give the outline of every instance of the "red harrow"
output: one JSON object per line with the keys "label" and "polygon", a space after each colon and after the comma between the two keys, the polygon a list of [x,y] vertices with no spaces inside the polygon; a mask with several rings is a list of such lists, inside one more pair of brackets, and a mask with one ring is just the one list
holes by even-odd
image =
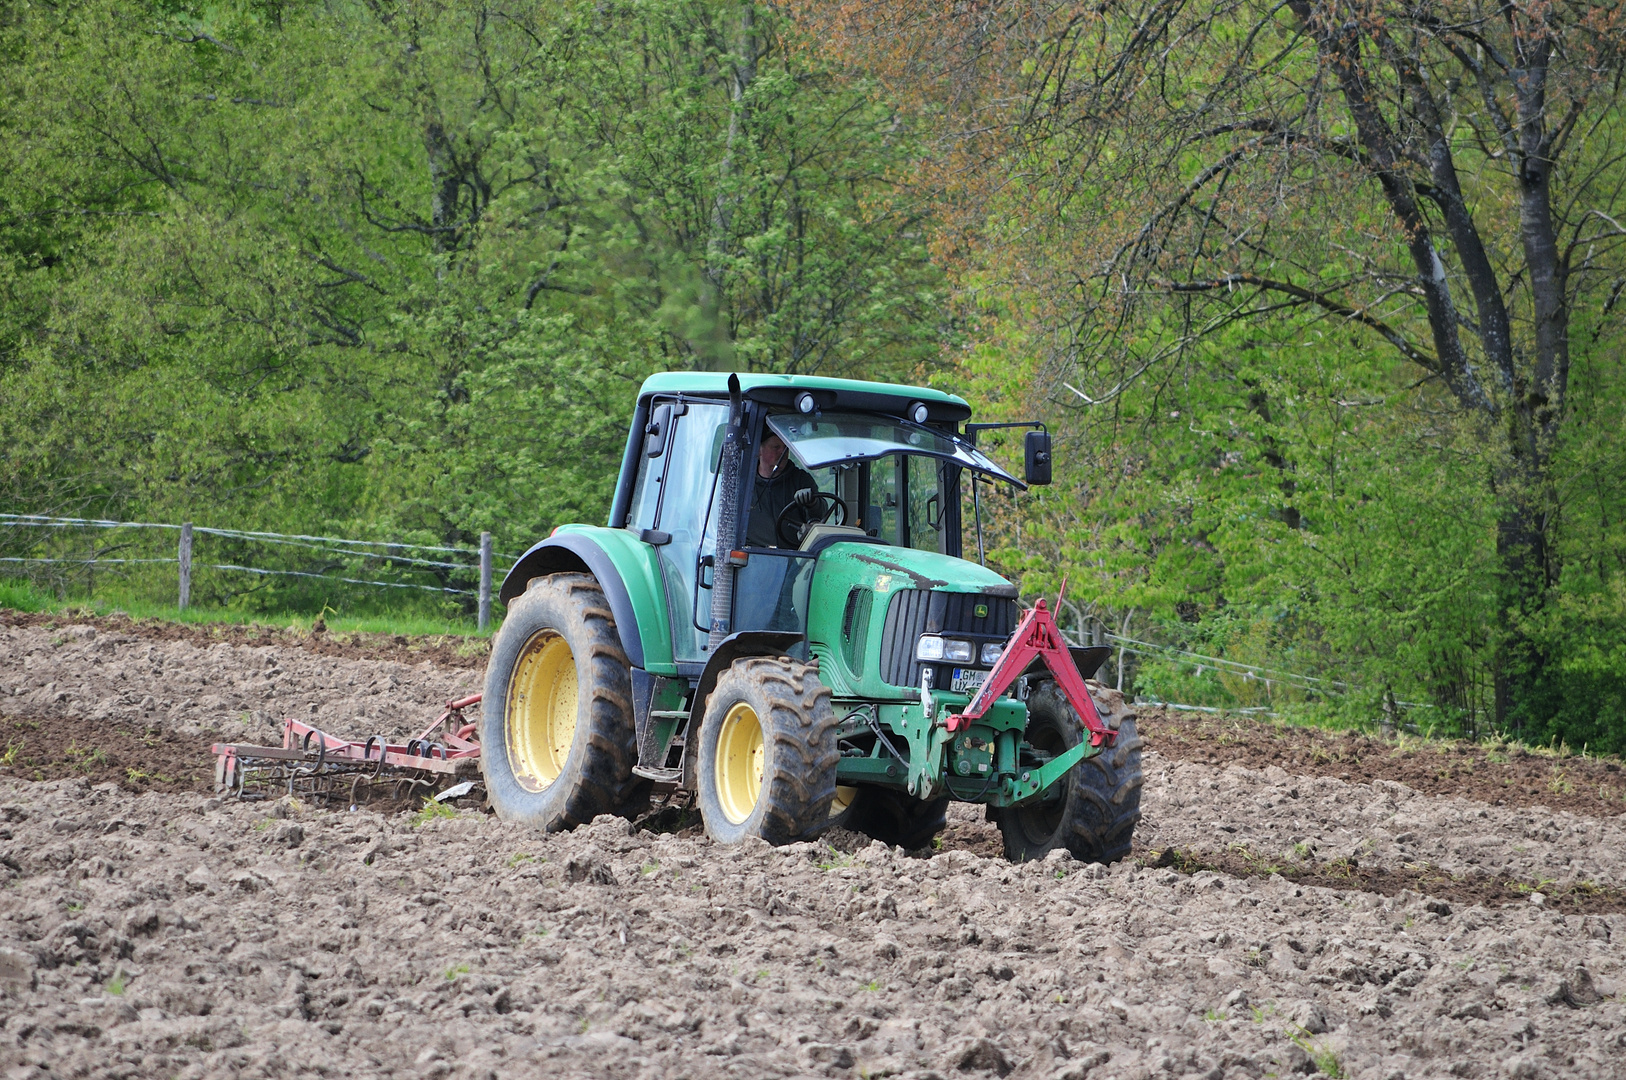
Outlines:
{"label": "red harrow", "polygon": [[480,702],[480,694],[448,702],[441,715],[418,736],[400,744],[378,734],[359,742],[343,739],[291,718],[284,720],[281,747],[221,743],[214,746],[216,792],[245,800],[260,799],[286,794],[324,801],[342,800],[354,807],[381,795],[399,801],[429,794],[442,801],[467,795],[480,783],[479,744],[473,740],[475,725],[465,722],[462,710]]}

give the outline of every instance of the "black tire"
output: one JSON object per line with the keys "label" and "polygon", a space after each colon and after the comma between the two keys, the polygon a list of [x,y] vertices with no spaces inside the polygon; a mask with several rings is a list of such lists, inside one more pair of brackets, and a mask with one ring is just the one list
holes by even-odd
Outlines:
{"label": "black tire", "polygon": [[946,828],[946,814],[950,799],[946,796],[924,801],[903,792],[877,787],[861,786],[847,811],[831,824],[865,835],[889,845],[914,850],[929,846],[934,838]]}
{"label": "black tire", "polygon": [[[1041,859],[1052,850],[1066,849],[1079,861],[1113,863],[1130,853],[1134,829],[1141,816],[1141,741],[1132,715],[1121,720],[1115,745],[1080,763],[1058,786],[1063,788],[1061,799],[1026,807],[1003,808],[994,813],[1003,838],[1006,857],[1014,862]],[[1025,736],[1029,743],[1054,755],[1071,747],[1088,736],[1082,722],[1054,682],[1045,682],[1035,689],[1028,699],[1029,721]]]}
{"label": "black tire", "polygon": [[[755,835],[777,846],[808,838],[828,827],[839,755],[835,736],[838,722],[830,702],[830,690],[819,680],[817,666],[783,658],[742,658],[722,673],[708,701],[698,737],[696,766],[698,804],[707,833],[716,843],[735,844]],[[759,742],[752,743],[752,722]]]}
{"label": "black tire", "polygon": [[[637,785],[631,771],[636,759],[636,736],[631,702],[630,669],[605,596],[592,575],[562,573],[532,579],[523,595],[513,601],[494,642],[488,666],[480,720],[481,764],[489,802],[499,817],[559,832],[590,821],[598,815],[617,812]],[[575,709],[569,709],[565,683],[572,674]],[[566,733],[564,723],[573,713],[573,727]]]}

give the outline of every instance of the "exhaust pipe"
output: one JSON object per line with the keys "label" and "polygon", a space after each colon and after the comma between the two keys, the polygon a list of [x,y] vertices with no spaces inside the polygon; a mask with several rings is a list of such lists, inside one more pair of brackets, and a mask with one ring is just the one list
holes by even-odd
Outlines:
{"label": "exhaust pipe", "polygon": [[746,439],[743,421],[743,401],[738,374],[730,374],[728,381],[730,408],[729,423],[722,446],[718,482],[718,527],[713,572],[712,604],[708,640],[708,651],[712,651],[730,633],[734,577],[736,570],[730,558],[737,537],[738,499],[741,468]]}

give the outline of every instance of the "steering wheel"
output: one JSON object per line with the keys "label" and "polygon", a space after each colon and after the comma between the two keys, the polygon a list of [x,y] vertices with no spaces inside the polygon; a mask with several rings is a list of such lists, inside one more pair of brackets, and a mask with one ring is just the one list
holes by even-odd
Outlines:
{"label": "steering wheel", "polygon": [[[793,500],[777,516],[775,524],[777,534],[785,547],[798,547],[807,530],[811,525],[829,523],[832,517],[838,517],[837,524],[846,525],[847,512],[845,503],[835,495],[815,490],[814,498],[831,504],[821,515],[811,507],[804,508]],[[787,520],[787,516],[793,509],[805,509],[811,516],[807,523],[793,523]]]}

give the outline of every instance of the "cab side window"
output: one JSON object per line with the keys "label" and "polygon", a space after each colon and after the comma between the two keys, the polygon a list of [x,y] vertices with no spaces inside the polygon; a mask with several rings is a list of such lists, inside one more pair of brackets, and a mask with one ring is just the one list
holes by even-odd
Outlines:
{"label": "cab side window", "polygon": [[901,544],[900,490],[899,476],[901,457],[889,456],[874,462],[871,467],[870,498],[877,515],[874,522],[866,521],[866,526],[879,528],[878,537],[888,543]]}
{"label": "cab side window", "polygon": [[670,455],[666,452],[669,445],[675,411],[672,403],[660,403],[653,409],[645,427],[643,443],[626,526],[636,531],[654,528],[657,507]]}
{"label": "cab side window", "polygon": [[940,494],[941,465],[935,459],[910,455],[907,459],[907,545],[913,548],[932,551],[943,551],[942,534],[944,504]]}
{"label": "cab side window", "polygon": [[[728,418],[727,405],[691,403],[674,406],[674,412],[682,411],[665,437],[664,456],[671,461],[663,468],[659,504],[654,527],[669,535],[671,541],[656,549],[667,591],[675,657],[682,661],[704,660],[708,633],[685,615],[695,615],[697,602],[703,612],[709,612],[709,591],[696,585],[696,560],[714,546],[716,516],[711,510],[717,455]],[[654,499],[645,495],[645,502],[654,505]]]}

